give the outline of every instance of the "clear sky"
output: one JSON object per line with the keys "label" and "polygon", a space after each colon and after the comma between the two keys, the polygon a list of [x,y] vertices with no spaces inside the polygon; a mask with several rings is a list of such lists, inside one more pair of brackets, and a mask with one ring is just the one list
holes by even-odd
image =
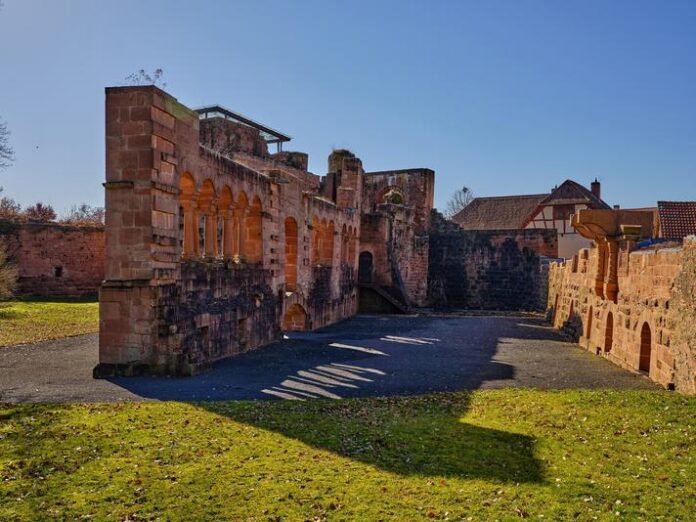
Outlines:
{"label": "clear sky", "polygon": [[625,207],[654,205],[657,199],[696,200],[696,1],[406,1],[200,1],[4,0],[0,15],[0,115],[9,125],[16,164],[0,174],[5,191],[25,205],[39,200],[53,204],[60,213],[76,203],[103,204],[104,152],[104,86],[123,84],[126,76],[140,69],[163,68],[168,91],[189,107],[218,102],[294,137],[285,149],[309,152],[310,169],[324,175],[330,149],[347,146],[361,158],[367,171],[425,166],[436,170],[436,204],[442,207],[455,188],[467,184],[478,196],[545,192],[568,177],[587,185],[596,176],[602,181],[605,200]]}

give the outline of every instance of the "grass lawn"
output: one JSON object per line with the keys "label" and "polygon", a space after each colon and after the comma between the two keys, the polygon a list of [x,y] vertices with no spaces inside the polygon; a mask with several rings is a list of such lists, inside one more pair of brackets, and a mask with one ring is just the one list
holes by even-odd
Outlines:
{"label": "grass lawn", "polygon": [[71,336],[98,331],[98,302],[54,301],[25,300],[0,303],[0,347],[17,344],[35,342]]}
{"label": "grass lawn", "polygon": [[592,520],[692,520],[696,509],[696,399],[659,391],[542,391],[509,389],[382,399],[193,403],[144,403],[41,405],[6,405],[0,408],[0,520],[369,520]]}

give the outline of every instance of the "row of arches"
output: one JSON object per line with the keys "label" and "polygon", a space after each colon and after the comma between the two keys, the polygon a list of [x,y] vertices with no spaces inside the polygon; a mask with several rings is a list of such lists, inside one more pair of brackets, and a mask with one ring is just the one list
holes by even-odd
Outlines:
{"label": "row of arches", "polygon": [[245,192],[241,192],[234,199],[231,189],[226,185],[218,195],[211,180],[206,179],[198,191],[193,177],[188,173],[184,173],[181,178],[179,187],[180,245],[183,258],[209,257],[231,257],[238,256],[249,262],[260,263],[263,259],[263,210],[260,198],[256,196],[250,201]]}
{"label": "row of arches", "polygon": [[[311,260],[313,265],[317,265],[332,266],[334,257],[334,237],[336,234],[335,225],[333,220],[328,221],[314,216],[311,223]],[[356,228],[344,224],[341,231],[341,239],[340,264],[352,264],[354,262],[357,244],[357,237]]]}
{"label": "row of arches", "polygon": [[[218,194],[211,180],[206,179],[199,189],[189,172],[181,176],[179,199],[180,247],[182,256],[187,259],[201,258],[238,257],[247,262],[263,263],[263,210],[261,199],[256,195],[250,200],[243,190],[235,197],[227,185]],[[311,259],[313,264],[328,266],[333,264],[336,228],[333,220],[320,219],[315,216],[312,220],[311,233]],[[295,217],[287,217],[284,221],[284,273],[287,291],[297,291],[301,233]],[[341,231],[340,263],[352,265],[357,247],[357,229],[344,224]]]}
{"label": "row of arches", "polygon": [[[638,366],[638,370],[649,374],[651,365],[652,347],[652,334],[650,326],[646,320],[642,325],[640,335],[640,344]],[[603,342],[603,348],[605,355],[612,350],[614,337],[614,324],[613,313],[609,311],[606,318]],[[586,338],[591,339],[593,324],[593,307],[590,306],[587,324]]]}

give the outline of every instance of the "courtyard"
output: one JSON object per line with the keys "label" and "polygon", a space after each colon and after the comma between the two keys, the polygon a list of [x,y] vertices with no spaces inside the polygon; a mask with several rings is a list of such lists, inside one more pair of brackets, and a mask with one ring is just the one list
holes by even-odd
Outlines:
{"label": "courtyard", "polygon": [[19,402],[161,400],[301,399],[405,395],[484,388],[525,387],[548,389],[586,388],[657,389],[656,385],[643,377],[626,371],[568,342],[537,317],[471,316],[375,316],[361,315],[314,332],[289,333],[283,341],[215,363],[207,372],[189,378],[143,377],[92,378],[92,370],[98,361],[97,334],[91,334],[0,349],[0,365],[3,369],[0,385],[0,402]]}

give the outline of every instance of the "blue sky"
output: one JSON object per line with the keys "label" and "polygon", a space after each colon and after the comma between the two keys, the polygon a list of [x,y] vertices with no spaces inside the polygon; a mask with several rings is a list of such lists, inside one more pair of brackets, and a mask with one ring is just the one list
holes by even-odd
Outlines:
{"label": "blue sky", "polygon": [[335,147],[348,147],[359,155],[367,170],[429,166],[436,171],[436,204],[442,207],[455,188],[467,184],[478,196],[545,192],[568,177],[587,185],[596,176],[602,181],[606,201],[624,207],[654,205],[657,199],[696,199],[696,1],[395,1],[135,1],[66,1],[4,0],[0,15],[0,115],[9,125],[16,164],[0,174],[5,191],[25,205],[39,200],[53,204],[60,213],[76,203],[102,204],[104,169],[103,87],[122,84],[125,77],[139,69],[163,68],[166,90],[191,107],[218,102],[294,137],[287,149],[309,152],[311,170],[324,175],[328,153]]}

